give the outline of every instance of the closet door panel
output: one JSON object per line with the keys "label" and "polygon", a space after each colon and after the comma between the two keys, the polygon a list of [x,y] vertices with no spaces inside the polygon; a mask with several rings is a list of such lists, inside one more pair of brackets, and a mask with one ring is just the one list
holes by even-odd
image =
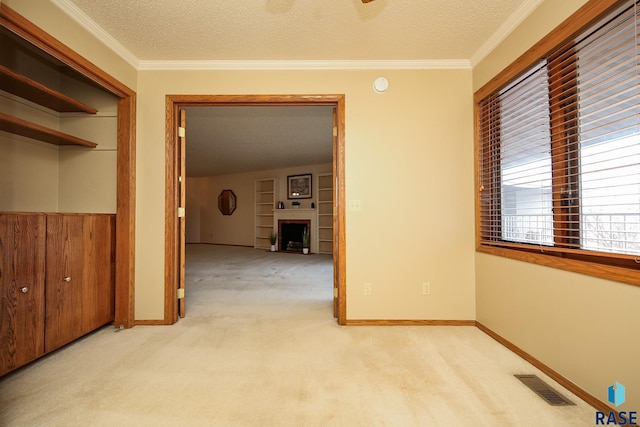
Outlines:
{"label": "closet door panel", "polygon": [[83,277],[83,218],[79,215],[53,215],[47,217],[46,264],[46,313],[45,336],[45,350],[48,352],[65,344],[82,335],[83,325],[83,303],[82,299]]}
{"label": "closet door panel", "polygon": [[46,320],[45,337],[47,352],[62,346],[112,321],[115,314],[115,215],[91,214],[53,214],[48,216],[47,225]]}
{"label": "closet door panel", "polygon": [[0,214],[0,376],[42,355],[44,351],[44,299],[45,225],[45,216],[36,214]]}
{"label": "closet door panel", "polygon": [[84,247],[82,281],[83,333],[86,333],[114,320],[115,306],[115,216],[111,215],[84,215],[83,242]]}

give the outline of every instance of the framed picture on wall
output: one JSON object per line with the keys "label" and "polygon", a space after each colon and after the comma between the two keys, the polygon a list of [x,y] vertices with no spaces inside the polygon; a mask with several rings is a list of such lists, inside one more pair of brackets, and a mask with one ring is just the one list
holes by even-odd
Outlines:
{"label": "framed picture on wall", "polygon": [[312,197],[312,174],[304,174],[302,175],[294,175],[288,176],[288,199],[303,199]]}

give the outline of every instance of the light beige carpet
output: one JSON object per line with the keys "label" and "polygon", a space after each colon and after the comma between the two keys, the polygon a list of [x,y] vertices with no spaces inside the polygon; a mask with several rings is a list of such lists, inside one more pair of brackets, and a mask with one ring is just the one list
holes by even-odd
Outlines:
{"label": "light beige carpet", "polygon": [[[330,256],[271,253],[248,248],[188,245],[188,317],[169,327],[139,326],[118,333],[108,326],[30,365],[0,379],[0,426],[346,426],[593,426],[596,411],[474,327],[340,327],[332,317],[332,269]],[[578,405],[568,407],[551,407],[512,376],[518,373],[537,373]]]}

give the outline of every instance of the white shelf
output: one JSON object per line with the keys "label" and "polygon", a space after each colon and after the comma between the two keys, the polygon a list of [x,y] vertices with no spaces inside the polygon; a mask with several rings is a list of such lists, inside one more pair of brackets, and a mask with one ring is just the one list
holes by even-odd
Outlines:
{"label": "white shelf", "polygon": [[272,178],[256,180],[255,185],[255,217],[254,240],[254,247],[261,249],[270,249],[270,241],[269,236],[274,229],[274,216],[273,211],[275,207],[276,179]]}
{"label": "white shelf", "polygon": [[333,254],[333,238],[327,238],[327,235],[333,237],[333,186],[334,180],[332,174],[319,174],[316,180],[317,184],[317,189],[318,225],[317,229],[318,239],[318,253]]}

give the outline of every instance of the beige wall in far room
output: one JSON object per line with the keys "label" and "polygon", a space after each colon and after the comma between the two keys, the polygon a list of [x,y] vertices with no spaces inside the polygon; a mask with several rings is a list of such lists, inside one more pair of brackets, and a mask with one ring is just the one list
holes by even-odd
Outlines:
{"label": "beige wall in far room", "polygon": [[[187,205],[187,229],[191,227],[198,228],[200,234],[193,232],[190,237],[189,243],[206,243],[248,246],[254,246],[255,204],[255,180],[273,178],[277,180],[276,201],[283,201],[287,206],[291,203],[286,198],[286,189],[287,176],[306,173],[312,173],[313,186],[317,185],[314,179],[320,173],[332,173],[332,165],[330,164],[303,166],[298,167],[209,177],[187,178],[187,200],[192,202],[193,206]],[[218,208],[217,197],[223,189],[231,189],[237,197],[237,207],[233,215],[222,215]],[[309,207],[311,202],[316,200],[316,194],[312,193],[313,198],[300,200],[304,208]],[[197,220],[198,224],[188,225]],[[190,182],[195,184],[192,188]]]}
{"label": "beige wall in far room", "polygon": [[[640,352],[640,287],[619,283],[480,253],[476,257],[477,320],[495,332],[530,354],[603,402],[607,402],[607,387],[617,381],[627,387],[627,402],[616,409],[621,411],[640,410],[640,369],[637,356]],[[581,0],[563,1],[547,0],[490,55],[474,69],[474,88],[478,89],[552,29],[586,2]]]}

